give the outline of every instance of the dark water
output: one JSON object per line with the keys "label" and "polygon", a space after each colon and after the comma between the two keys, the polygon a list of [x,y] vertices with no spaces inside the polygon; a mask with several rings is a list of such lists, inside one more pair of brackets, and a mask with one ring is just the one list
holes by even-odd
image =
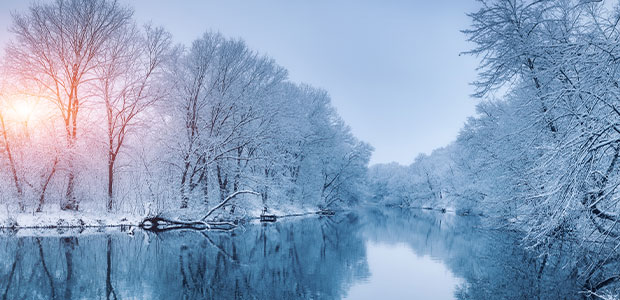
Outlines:
{"label": "dark water", "polygon": [[340,213],[333,217],[309,217],[283,220],[273,224],[248,224],[232,233],[202,233],[194,231],[166,232],[157,235],[138,231],[132,236],[120,231],[61,236],[54,232],[48,237],[37,237],[25,231],[0,234],[0,299],[342,299],[575,299],[579,290],[573,283],[572,270],[560,261],[548,259],[543,269],[541,259],[517,247],[517,236],[508,232],[482,230],[477,217],[463,217],[420,210],[372,209],[358,212]]}

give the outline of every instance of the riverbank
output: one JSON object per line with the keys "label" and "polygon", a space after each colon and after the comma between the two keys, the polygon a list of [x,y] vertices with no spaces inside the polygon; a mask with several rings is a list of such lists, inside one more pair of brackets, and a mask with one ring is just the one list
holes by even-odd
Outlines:
{"label": "riverbank", "polygon": [[117,213],[111,214],[77,211],[66,211],[58,210],[60,211],[32,213],[4,213],[0,214],[0,228],[9,229],[34,229],[57,228],[75,228],[112,227],[138,225],[144,217],[138,215]]}
{"label": "riverbank", "polygon": [[[55,210],[57,211],[15,213],[6,211],[0,213],[0,229],[11,229],[15,230],[28,229],[57,229],[122,227],[139,226],[146,218],[156,216],[154,215],[163,216],[168,219],[184,221],[188,221],[199,220],[202,215],[200,211],[182,210],[177,210],[151,215],[144,215],[128,213],[105,213],[89,211],[77,211]],[[303,216],[316,214],[320,210],[310,207],[297,207],[288,206],[278,209],[270,209],[268,213],[275,216],[278,219]],[[242,222],[247,221],[259,220],[262,212],[258,210],[245,212],[245,214],[233,216],[228,219],[223,219],[220,217],[221,220]]]}

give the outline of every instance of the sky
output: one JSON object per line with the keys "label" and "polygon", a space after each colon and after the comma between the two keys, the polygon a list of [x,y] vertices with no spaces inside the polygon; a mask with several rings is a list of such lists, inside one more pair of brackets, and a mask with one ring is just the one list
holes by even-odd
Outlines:
{"label": "sky", "polygon": [[[471,83],[476,77],[477,58],[458,54],[472,47],[460,31],[468,27],[469,21],[466,13],[475,11],[478,4],[473,0],[315,0],[311,1],[283,0],[242,1],[238,0],[194,0],[176,1],[154,0],[119,0],[135,8],[135,18],[141,23],[147,22],[165,27],[173,35],[176,42],[188,45],[206,31],[218,31],[226,36],[244,39],[251,48],[272,57],[281,65],[289,70],[289,78],[294,82],[310,84],[328,91],[338,112],[357,137],[371,144],[375,149],[370,164],[393,162],[409,164],[421,153],[429,154],[433,149],[447,145],[454,140],[469,115],[473,115],[477,101],[469,96],[473,91]],[[10,11],[24,11],[30,1],[16,0],[2,0],[0,4],[0,43],[4,44],[9,37],[7,30],[11,22]]]}

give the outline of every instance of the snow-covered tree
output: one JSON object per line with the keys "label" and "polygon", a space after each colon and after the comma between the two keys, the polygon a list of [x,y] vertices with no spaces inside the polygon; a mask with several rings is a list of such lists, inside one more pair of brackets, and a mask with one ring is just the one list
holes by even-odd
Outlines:
{"label": "snow-covered tree", "polygon": [[[356,139],[336,112],[327,93],[315,88],[289,82],[286,70],[272,59],[249,48],[243,40],[227,38],[218,33],[207,32],[189,46],[171,45],[172,37],[162,28],[138,25],[134,20],[132,9],[112,0],[56,0],[51,2],[33,3],[27,11],[14,14],[11,30],[13,34],[2,63],[3,85],[0,97],[1,163],[0,174],[4,180],[0,185],[9,203],[21,210],[43,211],[50,203],[50,199],[57,200],[61,209],[76,210],[85,206],[87,210],[152,214],[170,211],[184,214],[205,212],[217,207],[238,217],[248,210],[259,211],[265,207],[286,209],[306,205],[325,208],[357,199],[365,178],[371,147]],[[27,106],[22,119],[12,109]],[[250,201],[244,198],[256,192],[262,196]]]}
{"label": "snow-covered tree", "polygon": [[47,99],[57,107],[65,127],[67,152],[64,156],[68,171],[66,195],[66,202],[62,205],[63,209],[78,210],[78,200],[75,194],[75,178],[74,163],[79,128],[78,115],[91,97],[91,91],[83,87],[95,77],[94,70],[100,61],[100,57],[110,40],[131,21],[132,10],[124,7],[115,1],[97,0],[93,1],[79,0],[58,0],[47,3],[33,3],[27,12],[14,14],[11,30],[14,38],[7,48],[7,60],[6,65],[10,67],[12,74],[32,83],[41,91],[37,96]]}

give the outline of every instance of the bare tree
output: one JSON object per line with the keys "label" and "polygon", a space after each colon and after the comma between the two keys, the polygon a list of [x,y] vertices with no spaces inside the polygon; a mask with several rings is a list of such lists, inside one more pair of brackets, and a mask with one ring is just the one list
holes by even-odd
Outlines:
{"label": "bare tree", "polygon": [[17,197],[19,209],[22,213],[25,209],[23,187],[22,182],[19,177],[17,173],[17,169],[16,164],[12,150],[11,142],[9,138],[8,130],[2,110],[0,108],[0,129],[2,133],[3,150],[7,156],[11,173],[14,186],[15,186]]}
{"label": "bare tree", "polygon": [[8,64],[14,72],[24,79],[32,81],[45,90],[44,96],[56,105],[64,122],[66,141],[68,149],[67,160],[69,172],[66,193],[66,202],[62,205],[62,209],[78,210],[78,202],[74,193],[75,185],[75,174],[73,170],[74,150],[78,135],[78,113],[89,95],[83,88],[86,83],[94,78],[93,70],[101,61],[99,57],[103,49],[118,30],[122,30],[130,21],[133,11],[121,6],[117,1],[99,0],[57,0],[52,3],[34,3],[26,14],[13,14],[13,23],[11,30],[15,35],[15,39],[10,43],[7,49]]}
{"label": "bare tree", "polygon": [[259,57],[257,53],[248,49],[244,42],[239,40],[227,40],[218,34],[206,33],[202,38],[194,42],[189,52],[182,57],[173,76],[181,80],[174,84],[178,90],[181,112],[185,127],[185,136],[181,144],[183,155],[180,187],[181,195],[181,208],[187,208],[189,196],[197,187],[202,187],[202,194],[206,203],[209,171],[209,167],[213,164],[222,200],[229,194],[229,183],[234,183],[234,178],[229,179],[227,160],[236,160],[238,164],[247,158],[240,157],[244,148],[257,138],[258,131],[247,130],[254,124],[261,121],[261,116],[258,112],[266,93],[273,90],[286,76],[286,71],[277,65],[270,59]]}
{"label": "bare tree", "polygon": [[114,204],[114,185],[115,165],[120,152],[128,135],[140,125],[139,118],[142,113],[165,95],[164,91],[160,83],[161,77],[159,72],[170,48],[171,38],[169,34],[161,28],[145,27],[144,32],[139,31],[134,24],[128,24],[125,28],[116,32],[112,37],[109,44],[101,52],[101,60],[96,67],[98,96],[103,98],[106,113],[108,166],[107,195],[107,210],[111,211]]}

